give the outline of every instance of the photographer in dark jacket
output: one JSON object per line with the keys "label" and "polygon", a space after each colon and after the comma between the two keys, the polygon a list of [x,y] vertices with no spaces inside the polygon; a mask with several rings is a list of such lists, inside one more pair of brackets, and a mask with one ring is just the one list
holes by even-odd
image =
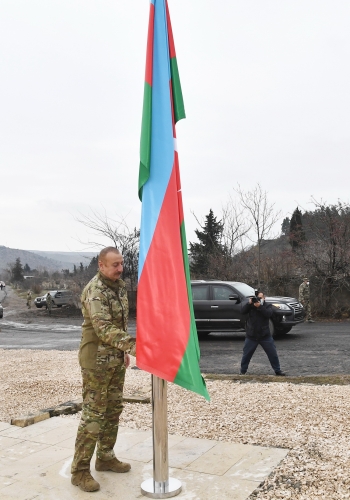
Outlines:
{"label": "photographer in dark jacket", "polygon": [[246,336],[241,363],[241,375],[246,374],[251,359],[259,343],[267,355],[271,365],[277,376],[285,376],[285,373],[281,370],[276,348],[275,344],[270,332],[269,325],[269,320],[273,313],[272,305],[266,304],[263,292],[258,292],[256,297],[250,298],[242,302],[241,307],[241,311],[244,315],[248,313],[248,318],[246,326]]}

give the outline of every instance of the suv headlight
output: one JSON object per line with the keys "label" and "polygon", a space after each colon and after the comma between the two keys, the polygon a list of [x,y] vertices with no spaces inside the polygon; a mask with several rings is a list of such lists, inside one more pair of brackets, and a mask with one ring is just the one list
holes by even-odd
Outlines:
{"label": "suv headlight", "polygon": [[273,303],[272,305],[281,310],[290,310],[290,307],[288,305],[281,303]]}

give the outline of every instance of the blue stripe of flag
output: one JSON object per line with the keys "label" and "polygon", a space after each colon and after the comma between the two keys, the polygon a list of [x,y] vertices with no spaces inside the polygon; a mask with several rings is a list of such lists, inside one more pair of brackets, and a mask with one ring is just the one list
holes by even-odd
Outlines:
{"label": "blue stripe of flag", "polygon": [[154,233],[174,163],[174,146],[170,89],[170,68],[167,25],[165,0],[153,0],[155,7],[153,53],[152,107],[151,153],[150,176],[143,188],[142,201],[141,230],[139,264],[139,278],[141,275],[143,267]]}

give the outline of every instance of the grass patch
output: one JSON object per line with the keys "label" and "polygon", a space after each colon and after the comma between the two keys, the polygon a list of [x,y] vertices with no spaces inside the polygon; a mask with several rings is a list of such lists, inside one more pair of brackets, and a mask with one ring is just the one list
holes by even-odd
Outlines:
{"label": "grass patch", "polygon": [[220,374],[204,374],[204,378],[207,380],[228,380],[233,382],[250,383],[268,383],[272,382],[279,383],[307,384],[316,385],[350,385],[350,375],[331,375],[309,376],[304,376],[294,377],[288,376],[284,377],[269,375],[246,375],[242,376],[238,375]]}
{"label": "grass patch", "polygon": [[31,291],[32,296],[32,300],[38,296],[42,296],[46,294],[49,290],[44,290],[44,289],[39,293],[35,293],[31,288],[26,290],[22,289],[13,289],[14,291],[20,299],[21,298],[26,299],[28,291]]}

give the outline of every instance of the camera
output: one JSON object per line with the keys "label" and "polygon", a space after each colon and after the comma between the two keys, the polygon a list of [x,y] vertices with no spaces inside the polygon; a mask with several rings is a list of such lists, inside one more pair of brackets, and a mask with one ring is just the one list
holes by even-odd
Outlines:
{"label": "camera", "polygon": [[258,297],[255,296],[251,297],[252,303],[252,304],[260,302],[260,299]]}

